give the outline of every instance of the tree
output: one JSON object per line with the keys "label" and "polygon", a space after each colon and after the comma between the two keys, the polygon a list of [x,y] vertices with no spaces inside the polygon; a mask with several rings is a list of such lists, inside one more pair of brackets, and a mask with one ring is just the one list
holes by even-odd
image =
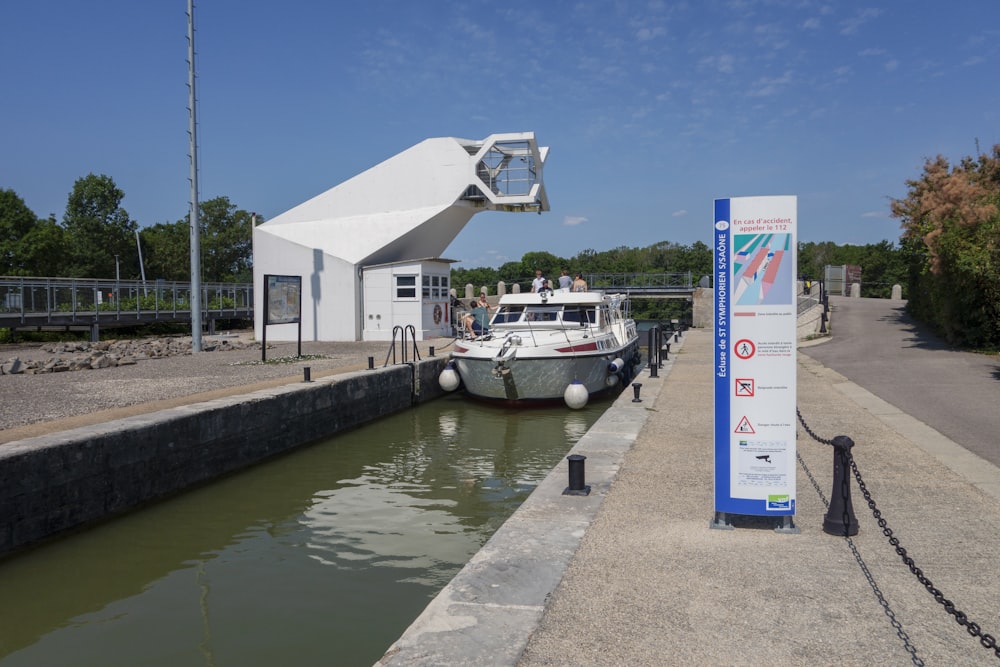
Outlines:
{"label": "tree", "polygon": [[[201,229],[200,245],[202,266],[202,276],[206,281],[227,282],[250,282],[252,278],[251,256],[252,248],[251,213],[237,208],[227,197],[221,196],[201,203],[199,221]],[[263,223],[263,218],[258,215],[257,224]]]}
{"label": "tree", "polygon": [[63,223],[66,234],[67,263],[65,273],[71,277],[109,278],[118,275],[123,278],[138,278],[138,256],[134,235],[137,225],[120,205],[124,194],[110,177],[103,175],[98,176],[91,173],[75,182],[73,189],[69,196]]}
{"label": "tree", "polygon": [[[252,250],[251,229],[252,213],[238,209],[226,196],[202,202],[199,209],[201,279],[211,282],[252,282],[251,254]],[[190,219],[185,218],[172,223],[160,223],[144,229],[140,232],[148,275],[172,281],[190,281]],[[258,214],[255,222],[260,225],[265,219]]]}
{"label": "tree", "polygon": [[22,199],[12,190],[0,189],[0,275],[31,276],[56,276],[60,274],[60,266],[63,255],[63,233],[53,217],[41,220],[27,207]]}
{"label": "tree", "polygon": [[37,224],[37,216],[27,207],[22,199],[12,190],[0,189],[0,275],[31,275],[25,271],[24,262],[24,246],[26,238],[31,231]]}
{"label": "tree", "polygon": [[161,223],[145,228],[140,231],[146,275],[152,279],[161,279],[171,281],[188,281],[190,277],[190,226],[188,221],[183,220],[173,223]]}
{"label": "tree", "polygon": [[942,156],[926,160],[921,178],[907,181],[908,192],[906,198],[893,200],[891,206],[893,215],[902,221],[903,235],[901,241],[908,264],[908,308],[913,315],[929,324],[954,344],[984,349],[1000,349],[1000,143],[988,154],[981,154],[975,158],[967,157],[954,167]]}

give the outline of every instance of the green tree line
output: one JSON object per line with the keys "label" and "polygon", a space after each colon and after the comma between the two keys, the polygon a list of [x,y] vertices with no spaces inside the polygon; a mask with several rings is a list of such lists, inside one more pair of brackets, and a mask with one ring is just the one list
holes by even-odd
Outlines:
{"label": "green tree line", "polygon": [[[172,223],[162,222],[141,229],[121,205],[124,195],[110,176],[89,174],[76,181],[69,195],[62,221],[57,221],[54,216],[39,218],[12,189],[0,189],[0,275],[25,276],[140,279],[144,267],[146,277],[151,280],[190,281],[190,224],[187,215]],[[224,196],[199,203],[201,280],[213,282],[250,282],[252,278],[251,213],[238,208]],[[257,216],[256,223],[264,222],[263,217]]]}
{"label": "green tree line", "polygon": [[[911,315],[933,327],[952,344],[979,349],[1000,349],[1000,148],[998,144],[990,152],[964,158],[954,165],[942,156],[927,160],[919,178],[906,181],[907,196],[891,201],[892,214],[901,220],[902,232],[898,246],[888,240],[866,245],[838,245],[831,242],[801,242],[798,247],[798,271],[801,278],[822,279],[824,266],[850,264],[862,267],[862,296],[887,297],[894,284],[901,284]],[[141,229],[121,206],[124,194],[109,176],[89,174],[75,182],[62,219],[37,217],[13,190],[0,189],[0,275],[107,278],[118,274],[124,279],[140,278],[139,255],[136,244],[137,231],[147,279],[190,280],[190,233],[187,215],[173,223],[161,222]],[[642,247],[621,246],[608,251],[585,250],[570,258],[536,250],[499,267],[457,268],[452,271],[452,285],[494,286],[500,281],[525,287],[537,268],[554,280],[563,268],[571,273],[691,273],[695,279],[712,274],[712,250],[700,241],[688,246],[665,241]],[[202,280],[247,282],[251,281],[251,215],[222,196],[200,203]],[[650,305],[646,311],[656,315],[659,307]]]}

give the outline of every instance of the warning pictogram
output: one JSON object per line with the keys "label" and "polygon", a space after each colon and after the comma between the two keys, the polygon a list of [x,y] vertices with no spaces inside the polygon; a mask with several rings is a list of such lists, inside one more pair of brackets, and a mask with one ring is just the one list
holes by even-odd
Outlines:
{"label": "warning pictogram", "polygon": [[734,345],[734,351],[737,357],[744,360],[751,358],[755,353],[755,345],[750,339],[741,339]]}
{"label": "warning pictogram", "polygon": [[735,433],[748,434],[755,434],[755,431],[746,416],[743,416],[739,423],[734,431]]}
{"label": "warning pictogram", "polygon": [[735,378],[735,396],[740,397],[753,397],[755,392],[754,379],[750,378]]}

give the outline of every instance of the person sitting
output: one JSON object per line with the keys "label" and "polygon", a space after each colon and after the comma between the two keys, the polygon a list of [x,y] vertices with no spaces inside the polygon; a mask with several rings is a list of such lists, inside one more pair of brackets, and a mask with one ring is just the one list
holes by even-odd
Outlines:
{"label": "person sitting", "polygon": [[572,284],[572,292],[586,292],[588,288],[586,281],[583,279],[582,274],[578,273],[575,275],[575,279]]}
{"label": "person sitting", "polygon": [[477,306],[485,309],[488,316],[493,307],[489,303],[485,292],[481,292],[478,299]]}
{"label": "person sitting", "polygon": [[463,320],[465,331],[469,338],[474,340],[480,335],[488,333],[488,314],[486,308],[479,305],[477,301],[471,301],[469,305],[470,310],[464,315]]}
{"label": "person sitting", "polygon": [[554,291],[550,285],[547,279],[543,278],[541,282],[541,285],[536,292],[546,297],[554,293]]}

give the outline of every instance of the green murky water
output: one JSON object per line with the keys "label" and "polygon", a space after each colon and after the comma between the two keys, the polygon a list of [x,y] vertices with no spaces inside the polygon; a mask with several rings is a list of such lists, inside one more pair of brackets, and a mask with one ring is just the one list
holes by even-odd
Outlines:
{"label": "green murky water", "polygon": [[563,457],[609,404],[597,401],[581,412],[559,408],[516,411],[474,404],[454,395],[378,422],[0,563],[0,667],[182,666],[371,665]]}

